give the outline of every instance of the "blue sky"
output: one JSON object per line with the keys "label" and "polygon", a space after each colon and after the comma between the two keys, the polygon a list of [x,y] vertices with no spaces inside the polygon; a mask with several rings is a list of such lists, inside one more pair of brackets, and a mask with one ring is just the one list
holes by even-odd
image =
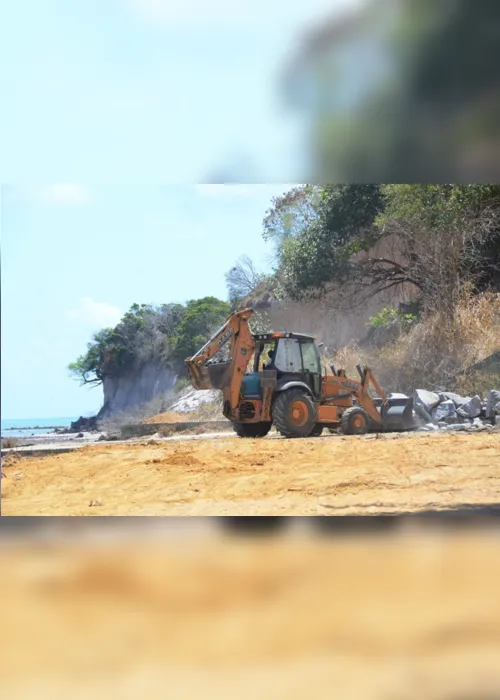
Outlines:
{"label": "blue sky", "polygon": [[249,254],[261,270],[270,269],[272,249],[262,238],[262,220],[273,196],[286,191],[287,185],[239,186],[210,185],[146,186],[114,186],[48,185],[25,187],[3,186],[2,192],[2,415],[5,419],[84,414],[97,411],[101,404],[101,389],[80,388],[68,375],[67,365],[83,352],[93,332],[105,326],[114,325],[133,303],[185,302],[189,299],[210,295],[226,298],[224,274],[241,254]]}
{"label": "blue sky", "polygon": [[295,117],[284,111],[279,92],[279,76],[304,32],[341,7],[352,5],[357,0],[310,0],[301,3],[284,0],[45,0],[20,0],[0,3],[0,85],[3,105],[0,111],[0,182],[76,182],[129,183],[238,181],[243,182],[287,182],[304,179],[299,142],[300,127]]}
{"label": "blue sky", "polygon": [[2,275],[2,415],[7,418],[38,417],[92,412],[100,408],[100,391],[87,392],[67,377],[66,365],[84,350],[93,330],[114,321],[134,302],[182,301],[206,294],[225,295],[223,274],[241,253],[250,253],[261,265],[269,254],[261,237],[261,221],[271,197],[281,186],[251,190],[243,186],[228,193],[175,183],[266,182],[295,182],[303,169],[299,122],[283,110],[278,88],[279,75],[304,32],[340,8],[356,0],[310,0],[300,3],[287,0],[28,0],[0,3],[0,152]]}

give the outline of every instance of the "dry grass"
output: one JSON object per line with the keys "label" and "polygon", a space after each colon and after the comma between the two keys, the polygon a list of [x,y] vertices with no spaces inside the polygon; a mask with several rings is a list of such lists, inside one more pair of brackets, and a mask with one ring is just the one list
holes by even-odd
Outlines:
{"label": "dry grass", "polygon": [[456,378],[465,368],[478,362],[500,349],[500,294],[486,293],[474,297],[465,291],[453,318],[444,318],[437,313],[424,319],[413,327],[409,332],[401,334],[396,341],[378,350],[366,351],[353,344],[340,350],[334,359],[335,367],[342,367],[353,377],[358,376],[354,366],[358,363],[371,366],[386,391],[401,391],[410,392],[418,387],[435,388],[455,388],[466,393],[483,393],[500,385],[500,376],[493,374],[482,373]]}
{"label": "dry grass", "polygon": [[3,449],[7,449],[14,448],[18,446],[18,441],[14,438],[2,438],[1,441],[1,448]]}

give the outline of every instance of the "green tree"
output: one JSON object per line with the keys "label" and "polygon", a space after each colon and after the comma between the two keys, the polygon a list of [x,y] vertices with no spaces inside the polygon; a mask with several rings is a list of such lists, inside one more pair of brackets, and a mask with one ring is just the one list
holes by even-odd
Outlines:
{"label": "green tree", "polygon": [[[279,249],[277,274],[282,295],[292,299],[299,299],[306,293],[320,293],[328,284],[345,282],[352,273],[351,257],[361,251],[369,249],[379,233],[373,224],[382,207],[382,199],[378,185],[331,185],[321,187],[302,188],[298,204],[301,211],[294,216],[291,202],[283,198],[275,201],[275,210],[268,215],[264,225],[264,237],[269,238],[266,221],[270,219],[274,222],[273,230],[285,230],[289,220],[293,219],[296,223],[292,234],[277,236]],[[278,224],[281,215],[285,224],[280,228]],[[305,204],[304,197],[311,197],[310,205]],[[292,202],[297,201],[297,195]]]}
{"label": "green tree", "polygon": [[106,348],[110,348],[112,344],[113,329],[107,328],[94,334],[93,341],[88,344],[86,353],[78,357],[76,361],[70,364],[68,368],[72,376],[83,384],[101,384],[103,377],[101,371],[101,360],[104,354]]}
{"label": "green tree", "polygon": [[492,276],[492,268],[497,269],[500,261],[496,256],[498,251],[500,220],[500,187],[488,185],[388,185],[383,187],[384,209],[377,219],[377,224],[383,236],[390,237],[397,242],[398,260],[382,268],[376,260],[368,260],[365,269],[365,276],[374,278],[377,274],[388,277],[396,267],[421,290],[422,302],[428,308],[447,309],[450,316],[457,303],[462,286],[466,283],[480,284]]}
{"label": "green tree", "polygon": [[231,312],[230,304],[215,297],[205,297],[201,299],[189,301],[186,306],[186,311],[179,325],[175,340],[173,356],[177,360],[182,362],[197,351],[225,321]]}

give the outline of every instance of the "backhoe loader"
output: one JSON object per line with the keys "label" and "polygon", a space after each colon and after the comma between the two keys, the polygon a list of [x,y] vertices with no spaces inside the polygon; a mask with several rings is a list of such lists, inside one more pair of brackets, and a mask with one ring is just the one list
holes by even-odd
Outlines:
{"label": "backhoe loader", "polygon": [[[381,389],[369,368],[357,367],[359,379],[355,380],[348,378],[343,370],[330,366],[330,372],[322,368],[319,347],[314,336],[290,332],[276,332],[252,335],[248,322],[253,313],[252,309],[246,309],[232,314],[223,325],[196,354],[185,360],[192,386],[196,389],[220,389],[223,395],[223,415],[233,423],[234,431],[241,437],[265,437],[273,424],[281,435],[288,438],[320,436],[325,428],[333,431],[340,428],[344,434],[357,435],[371,432],[407,430],[413,423],[413,400],[406,398],[387,398]],[[376,392],[378,398],[371,398],[370,387]]]}

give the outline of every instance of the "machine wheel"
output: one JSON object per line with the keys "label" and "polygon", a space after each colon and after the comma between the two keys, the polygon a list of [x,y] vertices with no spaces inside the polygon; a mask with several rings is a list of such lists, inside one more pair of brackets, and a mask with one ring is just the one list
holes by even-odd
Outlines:
{"label": "machine wheel", "polygon": [[300,389],[291,389],[279,394],[274,402],[273,409],[273,421],[278,432],[286,438],[309,437],[316,424],[316,407],[311,397],[305,392]]}
{"label": "machine wheel", "polygon": [[268,422],[252,423],[242,423],[236,422],[232,424],[234,430],[239,437],[246,438],[258,438],[265,437],[269,433],[272,424]]}
{"label": "machine wheel", "polygon": [[356,406],[345,410],[341,417],[341,424],[342,432],[347,435],[358,435],[365,434],[369,431],[370,423],[370,417],[363,408]]}
{"label": "machine wheel", "polygon": [[309,437],[318,437],[322,435],[323,431],[323,425],[319,424],[316,424],[313,428],[312,432],[310,433]]}

